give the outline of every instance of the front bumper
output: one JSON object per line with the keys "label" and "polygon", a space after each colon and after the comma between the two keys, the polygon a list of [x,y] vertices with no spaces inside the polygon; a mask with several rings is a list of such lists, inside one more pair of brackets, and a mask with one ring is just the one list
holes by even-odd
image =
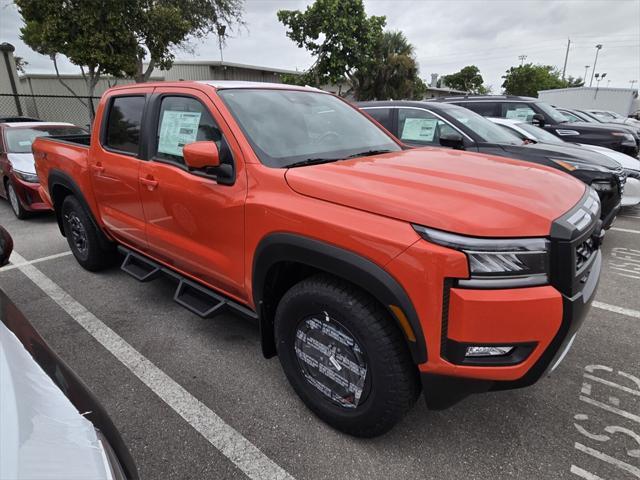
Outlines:
{"label": "front bumper", "polygon": [[32,212],[47,211],[51,210],[48,204],[44,202],[39,192],[40,184],[36,183],[26,182],[16,177],[16,175],[12,175],[12,181],[18,198],[25,210]]}

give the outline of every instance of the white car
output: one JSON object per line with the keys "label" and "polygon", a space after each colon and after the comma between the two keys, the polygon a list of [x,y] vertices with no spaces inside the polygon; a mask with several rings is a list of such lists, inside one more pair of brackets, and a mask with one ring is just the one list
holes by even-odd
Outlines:
{"label": "white car", "polygon": [[585,110],[589,113],[595,116],[605,122],[619,123],[632,125],[636,127],[640,127],[640,121],[630,117],[625,117],[615,112],[602,110],[591,109],[593,110]]}
{"label": "white car", "polygon": [[[572,144],[571,145],[597,152],[606,156],[617,162],[622,166],[627,177],[622,198],[622,207],[631,207],[640,204],[640,160],[634,158],[628,155],[603,147],[586,144]],[[540,143],[559,144],[566,144],[568,143],[544,130],[529,123],[524,122],[518,119],[488,118],[493,122],[508,130],[525,141]]]}

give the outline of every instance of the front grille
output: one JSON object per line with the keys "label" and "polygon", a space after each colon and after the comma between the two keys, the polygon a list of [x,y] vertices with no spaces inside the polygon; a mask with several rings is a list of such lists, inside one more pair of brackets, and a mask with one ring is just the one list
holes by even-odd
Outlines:
{"label": "front grille", "polygon": [[575,249],[575,271],[579,272],[597,250],[597,248],[593,237],[589,237],[578,245]]}

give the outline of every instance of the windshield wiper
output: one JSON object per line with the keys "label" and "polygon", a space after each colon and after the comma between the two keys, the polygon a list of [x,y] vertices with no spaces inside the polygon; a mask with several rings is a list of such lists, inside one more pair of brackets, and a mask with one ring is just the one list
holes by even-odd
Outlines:
{"label": "windshield wiper", "polygon": [[285,166],[288,168],[292,168],[306,166],[321,164],[326,163],[330,163],[341,159],[337,158],[309,158],[304,160],[298,161]]}
{"label": "windshield wiper", "polygon": [[391,150],[385,149],[380,149],[378,150],[370,150],[353,154],[348,156],[347,158],[354,158],[373,155],[381,154],[391,152]]}

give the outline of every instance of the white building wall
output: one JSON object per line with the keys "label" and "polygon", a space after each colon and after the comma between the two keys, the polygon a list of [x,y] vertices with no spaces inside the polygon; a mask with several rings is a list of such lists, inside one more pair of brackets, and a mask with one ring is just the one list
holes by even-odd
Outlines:
{"label": "white building wall", "polygon": [[597,109],[614,111],[622,115],[627,116],[634,111],[635,102],[638,97],[638,91],[627,88],[607,88],[585,87],[548,90],[538,92],[538,98],[543,101],[552,105],[559,107],[581,109]]}

